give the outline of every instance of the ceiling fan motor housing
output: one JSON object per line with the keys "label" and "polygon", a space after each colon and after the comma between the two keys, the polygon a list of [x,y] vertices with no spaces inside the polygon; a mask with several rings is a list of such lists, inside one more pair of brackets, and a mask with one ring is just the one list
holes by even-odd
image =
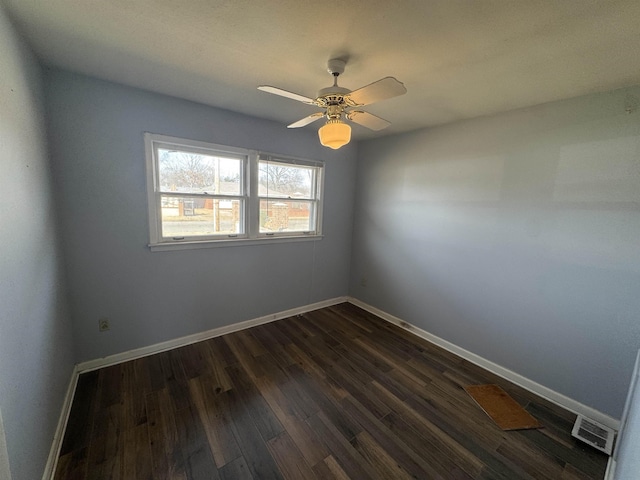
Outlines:
{"label": "ceiling fan motor housing", "polygon": [[326,117],[329,119],[340,119],[341,116],[344,110],[344,106],[337,104],[333,105],[331,105],[327,106]]}
{"label": "ceiling fan motor housing", "polygon": [[[351,92],[349,89],[335,85],[330,87],[319,90],[317,95],[318,99],[326,99],[323,103],[330,104],[333,102],[339,102],[343,97]],[[336,98],[329,98],[334,97]]]}

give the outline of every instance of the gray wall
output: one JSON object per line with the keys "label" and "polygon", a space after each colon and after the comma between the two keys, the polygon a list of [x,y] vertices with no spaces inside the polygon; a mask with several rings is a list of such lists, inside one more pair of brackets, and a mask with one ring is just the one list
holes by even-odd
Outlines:
{"label": "gray wall", "polygon": [[33,480],[41,477],[50,448],[65,393],[71,377],[73,358],[71,327],[65,303],[65,293],[58,243],[44,128],[42,88],[42,73],[36,61],[9,22],[0,5],[0,188],[2,203],[0,207],[0,230],[3,234],[0,254],[0,407],[4,423],[10,465],[14,480]]}
{"label": "gray wall", "polygon": [[[550,388],[615,417],[620,416],[640,337],[640,113],[637,109],[640,87],[574,99],[360,143],[350,292],[353,296]],[[626,103],[636,110],[625,113]]]}
{"label": "gray wall", "polygon": [[[320,146],[315,129],[287,130],[283,125],[53,69],[45,79],[52,158],[56,186],[60,194],[61,220],[70,289],[73,293],[70,301],[79,361],[93,359],[347,294],[357,147],[351,145],[336,152]],[[143,135],[144,131],[325,161],[324,239],[315,241],[163,252],[149,252]],[[97,322],[100,317],[110,318],[110,332],[98,333]]]}

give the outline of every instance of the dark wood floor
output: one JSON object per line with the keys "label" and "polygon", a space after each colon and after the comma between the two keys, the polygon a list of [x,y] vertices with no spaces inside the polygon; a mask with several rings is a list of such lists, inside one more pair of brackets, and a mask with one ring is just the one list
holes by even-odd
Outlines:
{"label": "dark wood floor", "polygon": [[[56,479],[356,479],[602,479],[608,458],[569,436],[575,416],[445,351],[350,304],[342,304],[80,375],[56,473]],[[541,430],[502,432],[467,395],[463,386],[496,382],[546,426]]]}

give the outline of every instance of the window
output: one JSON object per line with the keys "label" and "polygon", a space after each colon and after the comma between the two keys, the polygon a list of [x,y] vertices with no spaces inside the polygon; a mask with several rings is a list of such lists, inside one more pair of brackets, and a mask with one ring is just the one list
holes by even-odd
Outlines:
{"label": "window", "polygon": [[318,179],[320,169],[312,164],[288,161],[261,155],[258,162],[259,175],[258,180],[258,192],[260,217],[259,226],[259,234],[270,235],[293,233],[315,234],[317,230],[319,208]]}
{"label": "window", "polygon": [[236,148],[216,145],[147,133],[145,137],[147,156],[147,182],[149,210],[150,244],[151,249],[193,248],[231,242],[261,241],[269,239],[294,239],[319,237],[321,221],[321,194],[323,163],[282,157]]}

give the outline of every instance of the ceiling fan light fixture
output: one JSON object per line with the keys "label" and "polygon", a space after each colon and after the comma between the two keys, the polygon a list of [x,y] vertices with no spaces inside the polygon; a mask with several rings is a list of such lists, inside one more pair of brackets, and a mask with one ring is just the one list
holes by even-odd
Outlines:
{"label": "ceiling fan light fixture", "polygon": [[322,145],[333,149],[338,149],[350,142],[351,136],[351,127],[339,119],[329,119],[318,131],[319,138]]}

